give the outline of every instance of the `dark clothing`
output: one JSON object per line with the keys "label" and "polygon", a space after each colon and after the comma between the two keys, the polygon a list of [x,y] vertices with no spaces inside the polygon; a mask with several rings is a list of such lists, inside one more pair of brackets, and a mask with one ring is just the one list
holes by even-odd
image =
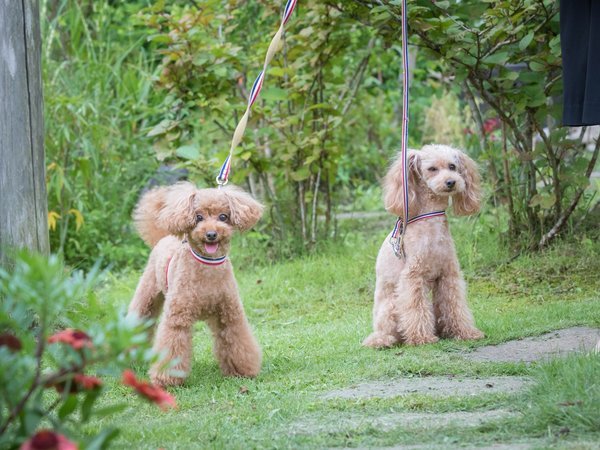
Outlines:
{"label": "dark clothing", "polygon": [[595,125],[600,124],[600,0],[560,0],[560,31],[562,55],[564,93],[563,108],[563,125],[574,126]]}

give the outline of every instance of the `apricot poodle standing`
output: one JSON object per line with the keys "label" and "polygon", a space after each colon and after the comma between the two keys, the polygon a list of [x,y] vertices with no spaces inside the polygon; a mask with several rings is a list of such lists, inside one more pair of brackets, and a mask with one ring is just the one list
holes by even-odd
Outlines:
{"label": "apricot poodle standing", "polygon": [[261,350],[248,324],[240,298],[231,263],[228,258],[231,237],[235,230],[243,231],[252,227],[261,217],[263,207],[248,194],[237,188],[229,187],[218,189],[198,189],[190,183],[179,183],[173,186],[156,188],[143,195],[134,212],[135,224],[142,238],[152,249],[148,262],[129,307],[129,313],[143,318],[158,318],[164,309],[156,330],[154,349],[162,355],[161,361],[151,368],[150,375],[153,382],[162,385],[181,384],[191,369],[193,324],[202,319],[210,326],[214,341],[214,353],[224,375],[253,377],[259,373],[261,365]]}
{"label": "apricot poodle standing", "polygon": [[[376,264],[376,284],[373,313],[373,333],[364,340],[363,345],[376,348],[389,347],[399,343],[415,345],[437,342],[439,336],[461,339],[480,339],[484,334],[475,327],[473,316],[467,304],[465,282],[461,273],[454,245],[445,215],[439,215],[411,223],[406,229],[403,241],[404,257],[397,257],[390,242],[391,232],[380,248]],[[436,211],[443,211],[449,206],[450,198],[455,215],[473,215],[479,210],[481,197],[480,180],[476,165],[465,153],[450,147],[441,145],[426,145],[420,151],[410,150],[408,154],[409,180],[409,218]],[[403,215],[402,174],[402,162],[399,156],[390,168],[383,181],[384,201],[387,210],[398,216]]]}

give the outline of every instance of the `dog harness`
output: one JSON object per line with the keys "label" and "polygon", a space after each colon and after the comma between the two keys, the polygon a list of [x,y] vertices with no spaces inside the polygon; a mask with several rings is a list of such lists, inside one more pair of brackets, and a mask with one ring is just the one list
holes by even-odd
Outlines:
{"label": "dog harness", "polygon": [[[391,244],[395,254],[400,258],[404,256],[404,252],[402,243],[404,235],[404,222],[403,218],[399,217],[396,222],[395,226],[392,232],[390,239],[390,244]],[[412,218],[407,221],[406,225],[426,219],[434,217],[445,216],[445,210],[441,210],[439,211],[435,211],[419,215]]]}
{"label": "dog harness", "polygon": [[[213,266],[217,266],[221,265],[226,262],[228,258],[226,255],[221,257],[215,258],[209,258],[199,254],[195,252],[191,246],[187,246],[193,258],[197,261],[205,265]],[[172,259],[172,255],[168,260],[165,270],[165,281],[166,289],[168,289],[168,284],[169,267]],[[188,242],[185,239],[182,243],[184,244]]]}

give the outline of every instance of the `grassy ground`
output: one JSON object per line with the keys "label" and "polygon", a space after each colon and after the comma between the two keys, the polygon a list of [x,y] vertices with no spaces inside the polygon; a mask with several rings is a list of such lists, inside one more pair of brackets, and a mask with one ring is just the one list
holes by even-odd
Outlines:
{"label": "grassy ground", "polygon": [[[520,257],[508,263],[508,253],[473,223],[462,220],[453,229],[469,286],[470,302],[478,325],[488,337],[480,342],[442,341],[434,345],[376,351],[360,347],[361,340],[370,332],[375,256],[386,231],[378,226],[375,233],[348,233],[345,245],[334,246],[314,256],[270,266],[251,266],[251,256],[232,256],[246,310],[264,351],[264,370],[256,380],[223,378],[211,353],[210,337],[204,325],[199,323],[194,337],[195,361],[191,375],[184,386],[172,389],[180,409],[165,413],[146,403],[110,419],[123,430],[114,447],[147,449],[246,448],[305,448],[382,446],[418,444],[452,446],[535,441],[540,447],[596,448],[582,443],[600,440],[600,357],[580,356],[542,366],[507,363],[482,363],[466,361],[459,353],[477,346],[500,342],[575,325],[600,326],[599,271],[599,245],[588,239],[559,245],[539,255]],[[531,392],[447,398],[443,400],[419,394],[387,399],[351,400],[323,400],[321,395],[333,389],[346,387],[360,382],[432,375],[466,376],[519,375],[533,376],[538,382]],[[337,420],[349,416],[369,417],[402,412],[486,411],[495,409],[514,411],[517,415],[492,424],[478,426],[407,429],[400,427],[382,430],[365,424],[349,430],[335,426]],[[113,279],[102,294],[109,307],[125,306],[132,294],[139,273]],[[115,383],[107,402],[133,401],[131,392]],[[308,423],[331,424],[329,429],[313,432],[297,431]],[[100,428],[108,425],[109,419],[91,425]]]}

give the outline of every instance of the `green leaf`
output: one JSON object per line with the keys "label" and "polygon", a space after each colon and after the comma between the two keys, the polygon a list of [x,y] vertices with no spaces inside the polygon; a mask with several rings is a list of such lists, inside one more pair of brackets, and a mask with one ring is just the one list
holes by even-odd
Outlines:
{"label": "green leaf", "polygon": [[286,90],[276,87],[270,87],[260,93],[262,98],[266,100],[281,101],[287,100],[288,95]]}
{"label": "green leaf", "polygon": [[556,195],[553,193],[549,193],[545,194],[537,194],[532,197],[529,204],[530,207],[540,206],[543,209],[549,209],[553,207],[556,202]]}
{"label": "green leaf", "polygon": [[306,179],[310,177],[310,172],[308,167],[303,167],[296,171],[291,173],[290,175],[293,180],[298,182]]}
{"label": "green leaf", "polygon": [[167,34],[155,34],[157,35],[152,35],[147,38],[147,40],[151,42],[162,43],[171,43],[172,41],[171,37]]}
{"label": "green leaf", "polygon": [[79,171],[83,176],[86,181],[90,181],[93,179],[92,176],[92,164],[89,158],[87,157],[83,157],[81,158],[77,158],[76,163]]}
{"label": "green leaf", "polygon": [[179,157],[188,160],[198,160],[200,157],[200,152],[197,146],[189,145],[185,145],[187,146],[182,146],[177,149],[174,153]]}
{"label": "green leaf", "polygon": [[177,126],[178,122],[172,120],[164,119],[157,125],[148,132],[147,136],[150,137],[156,136],[164,134]]}
{"label": "green leaf", "polygon": [[26,435],[30,435],[34,433],[43,416],[37,410],[27,409],[21,415],[22,426],[23,426]]}
{"label": "green leaf", "polygon": [[294,72],[289,68],[277,67],[273,67],[268,70],[268,74],[269,76],[282,77],[286,74],[291,74]]}
{"label": "green leaf", "polygon": [[86,395],[84,400],[81,405],[81,418],[82,422],[87,422],[91,416],[93,406],[101,391],[99,388],[94,390],[88,391]]}
{"label": "green leaf", "polygon": [[518,45],[520,50],[522,51],[526,49],[534,38],[534,32],[532,31],[525,36],[521,39]]}
{"label": "green leaf", "polygon": [[509,57],[509,53],[507,52],[499,52],[487,56],[481,61],[484,63],[493,65],[498,64],[502,65],[508,62]]}
{"label": "green leaf", "polygon": [[102,408],[96,409],[93,415],[97,418],[99,418],[112,415],[118,413],[127,409],[129,405],[124,403],[120,403],[122,404],[117,404]]}
{"label": "green leaf", "polygon": [[535,61],[531,61],[529,64],[530,69],[535,72],[542,72],[546,70],[546,66],[543,64]]}
{"label": "green leaf", "polygon": [[78,400],[77,395],[70,394],[64,402],[58,411],[58,415],[59,419],[64,420],[68,416],[76,409],[78,404]]}
{"label": "green leaf", "polygon": [[85,450],[104,450],[109,448],[110,441],[117,437],[120,431],[114,427],[110,427],[103,430],[101,432],[85,445]]}
{"label": "green leaf", "polygon": [[314,104],[308,108],[307,107],[307,111],[309,111],[317,109],[327,110],[332,111],[336,109],[331,105],[328,103],[316,103],[318,104]]}

